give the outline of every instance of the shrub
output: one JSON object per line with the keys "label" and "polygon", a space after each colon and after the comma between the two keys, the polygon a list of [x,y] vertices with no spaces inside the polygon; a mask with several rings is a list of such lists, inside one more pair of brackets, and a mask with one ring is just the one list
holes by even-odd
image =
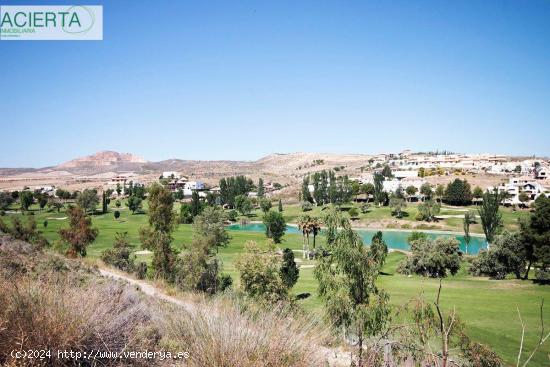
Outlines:
{"label": "shrub", "polygon": [[193,223],[193,215],[191,211],[191,205],[187,203],[183,203],[180,208],[179,221],[180,223],[187,224]]}
{"label": "shrub", "polygon": [[[37,278],[25,277],[0,281],[0,319],[2,323],[0,330],[0,355],[6,365],[17,365],[21,361],[13,360],[9,353],[17,347],[26,350],[69,350],[83,353],[95,350],[105,350],[121,352],[130,342],[132,336],[149,318],[140,302],[140,298],[135,291],[110,283],[83,282],[54,274],[43,273]],[[53,366],[67,366],[68,360],[58,358],[57,352],[53,352],[47,364]],[[84,358],[69,362],[75,365],[86,365],[91,361]],[[95,364],[108,365],[113,361],[105,360],[96,360]]]}
{"label": "shrub", "polygon": [[359,215],[359,213],[357,209],[358,208],[352,207],[348,212],[349,216],[350,214],[351,219],[357,219]]}
{"label": "shrub", "polygon": [[44,228],[47,228],[48,224],[48,221],[46,220],[44,220],[43,225]]}
{"label": "shrub", "polygon": [[229,366],[252,367],[262,366],[288,367],[322,366],[326,364],[325,360],[326,356],[321,346],[328,337],[328,330],[320,326],[314,318],[295,316],[283,305],[268,308],[259,308],[253,304],[246,303],[226,296],[203,301],[195,307],[185,309],[172,307],[160,321],[159,324],[164,335],[163,340],[169,340],[170,349],[189,351],[190,358],[185,362],[192,366],[210,367]]}
{"label": "shrub", "polygon": [[482,275],[488,276],[494,279],[504,279],[508,274],[513,273],[518,280],[521,276],[521,272],[525,269],[527,262],[522,250],[522,240],[521,235],[516,234],[505,233],[496,237],[493,245],[486,251],[481,251],[477,257],[473,260],[472,265],[469,270],[473,275],[481,276]]}
{"label": "shrub", "polygon": [[282,214],[278,212],[272,210],[265,214],[263,218],[263,222],[266,228],[266,236],[272,239],[276,243],[280,243],[283,236],[286,230],[286,223]]}
{"label": "shrub", "polygon": [[228,274],[221,274],[219,278],[219,290],[222,292],[232,288],[233,281],[232,277]]}
{"label": "shrub", "polygon": [[311,211],[313,208],[312,204],[310,202],[304,201],[301,205],[302,211],[306,212],[307,211]]}
{"label": "shrub", "polygon": [[113,248],[108,249],[103,252],[101,256],[101,260],[105,263],[127,272],[133,272],[135,267],[134,265],[135,255],[133,258],[131,255],[131,250],[130,245],[128,241],[128,236],[127,232],[117,232],[115,235],[115,242]]}
{"label": "shrub", "polygon": [[136,267],[136,277],[139,279],[144,279],[147,277],[147,273],[148,269],[147,264],[144,262],[139,262]]}
{"label": "shrub", "polygon": [[285,248],[283,252],[283,261],[280,268],[280,276],[287,288],[292,288],[296,283],[298,279],[299,275],[299,270],[297,266],[295,261],[295,257],[293,251],[289,248]]}
{"label": "shrub", "polygon": [[240,273],[241,285],[243,289],[249,296],[262,302],[275,303],[275,302],[287,299],[287,288],[280,275],[280,266],[279,261],[272,246],[266,253],[254,242],[250,241],[245,244],[246,252],[239,256],[235,264]]}
{"label": "shrub", "polygon": [[0,219],[0,232],[3,232],[12,236],[13,238],[31,243],[41,247],[49,245],[48,241],[46,239],[42,234],[42,232],[37,229],[37,225],[35,220],[33,217],[29,217],[25,222],[18,217],[11,217],[11,227],[5,223]]}
{"label": "shrub", "polygon": [[440,204],[432,200],[426,200],[426,201],[418,205],[418,212],[415,218],[418,221],[426,221],[430,222],[434,220],[435,216],[439,214],[441,206]]}
{"label": "shrub", "polygon": [[134,259],[131,255],[131,250],[127,247],[122,247],[120,248],[113,248],[105,250],[101,255],[101,260],[105,263],[127,272],[132,272],[134,269]]}
{"label": "shrub", "polygon": [[364,213],[364,214],[369,212],[370,208],[370,204],[368,203],[363,203],[361,206],[361,212]]}
{"label": "shrub", "polygon": [[236,210],[232,209],[227,212],[227,219],[230,221],[234,222],[236,221],[238,216],[238,212]]}
{"label": "shrub", "polygon": [[397,270],[401,273],[408,274],[414,273],[425,276],[436,277],[446,277],[448,273],[453,275],[457,273],[460,267],[462,255],[459,248],[459,242],[454,238],[438,238],[434,240],[426,238],[411,241],[411,255],[400,263]]}
{"label": "shrub", "polygon": [[208,237],[197,236],[193,241],[176,260],[174,268],[174,281],[177,287],[183,290],[188,290],[199,291],[211,294],[214,294],[227,288],[229,280],[220,273],[220,266],[216,257],[211,255],[212,245],[212,238]]}
{"label": "shrub", "polygon": [[119,219],[120,215],[120,213],[117,209],[115,212],[114,210],[114,217],[115,219]]}

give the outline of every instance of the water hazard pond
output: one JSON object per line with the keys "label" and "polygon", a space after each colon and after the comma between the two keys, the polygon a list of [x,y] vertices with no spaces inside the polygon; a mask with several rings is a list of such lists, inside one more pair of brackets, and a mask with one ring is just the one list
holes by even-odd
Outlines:
{"label": "water hazard pond", "polygon": [[[408,251],[410,247],[407,241],[408,236],[411,234],[411,231],[403,231],[383,230],[383,238],[390,249],[403,250]],[[227,227],[228,230],[233,231],[242,231],[265,232],[265,226],[261,223],[251,223],[249,224],[234,224]],[[477,254],[482,249],[486,249],[487,243],[484,237],[478,236],[472,236],[467,250],[467,254]],[[434,239],[440,237],[455,237],[460,243],[460,247],[463,252],[466,253],[466,244],[463,235],[459,235],[450,233],[438,233],[426,232],[428,237]],[[377,231],[377,230],[356,229],[356,231],[361,237],[364,243],[368,245],[371,243],[372,238]],[[301,234],[301,232],[296,226],[287,226],[286,233],[290,233]]]}

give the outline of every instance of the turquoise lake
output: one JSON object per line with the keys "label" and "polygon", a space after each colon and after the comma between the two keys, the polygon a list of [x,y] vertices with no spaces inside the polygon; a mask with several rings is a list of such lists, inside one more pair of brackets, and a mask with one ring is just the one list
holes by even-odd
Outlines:
{"label": "turquoise lake", "polygon": [[[487,249],[487,243],[484,237],[472,236],[466,252],[466,244],[463,236],[454,234],[434,233],[426,232],[428,237],[434,239],[440,237],[452,237],[457,239],[460,243],[460,247],[463,252],[469,254],[478,254],[481,249]],[[390,249],[403,250],[409,250],[410,248],[407,239],[411,232],[409,231],[382,231],[384,240]],[[265,226],[260,223],[252,223],[243,225],[235,224],[228,226],[227,229],[231,231],[242,231],[265,232]],[[370,245],[372,238],[377,231],[378,230],[369,230],[357,229],[356,232],[359,233],[363,241],[366,245]],[[301,234],[301,232],[297,227],[291,226],[287,226],[286,233],[290,233]]]}

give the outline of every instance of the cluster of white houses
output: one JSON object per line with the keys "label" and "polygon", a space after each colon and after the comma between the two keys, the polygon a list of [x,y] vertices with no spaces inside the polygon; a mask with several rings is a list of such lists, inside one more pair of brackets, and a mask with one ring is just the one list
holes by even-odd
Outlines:
{"label": "cluster of white houses", "polygon": [[494,154],[454,154],[412,153],[409,149],[397,154],[379,154],[374,156],[369,162],[372,167],[386,164],[390,165],[392,169],[405,170],[434,169],[440,168],[448,170],[483,171],[488,173],[497,174],[503,174],[516,173],[526,175],[532,174],[542,179],[548,177],[548,168],[547,163],[542,160],[532,158],[520,160],[513,160],[506,156]]}
{"label": "cluster of white houses", "polygon": [[506,197],[503,201],[503,205],[516,205],[521,206],[528,205],[542,194],[550,197],[550,191],[541,184],[542,180],[533,180],[533,178],[529,176],[522,176],[520,177],[510,177],[508,183],[502,183],[501,185],[494,187],[488,187],[488,190],[498,190],[499,193],[507,193]]}
{"label": "cluster of white houses", "polygon": [[172,191],[175,192],[181,190],[184,196],[191,196],[194,191],[198,191],[200,196],[204,196],[207,194],[203,192],[207,189],[203,181],[193,181],[177,172],[173,171],[166,171],[162,173],[160,180],[167,180],[166,186]]}

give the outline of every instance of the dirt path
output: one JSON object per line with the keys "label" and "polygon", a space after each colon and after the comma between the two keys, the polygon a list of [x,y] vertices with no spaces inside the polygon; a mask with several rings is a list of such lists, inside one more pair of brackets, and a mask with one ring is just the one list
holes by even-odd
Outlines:
{"label": "dirt path", "polygon": [[[100,268],[99,271],[103,277],[124,281],[132,285],[139,287],[142,292],[147,295],[182,307],[189,312],[196,310],[196,306],[193,302],[185,301],[180,299],[166,294],[159,289],[145,281],[139,280],[123,274],[104,268]],[[324,356],[329,366],[339,367],[340,366],[349,366],[351,361],[349,353],[345,353],[342,349],[333,349],[321,346],[319,346],[320,351]]]}
{"label": "dirt path", "polygon": [[118,280],[122,280],[131,284],[139,287],[143,293],[151,297],[152,297],[181,306],[186,310],[190,312],[194,310],[195,306],[192,302],[184,301],[178,298],[170,296],[164,293],[152,285],[144,281],[138,280],[133,278],[107,269],[101,268],[100,267],[99,271],[102,276],[109,278],[113,278]]}

